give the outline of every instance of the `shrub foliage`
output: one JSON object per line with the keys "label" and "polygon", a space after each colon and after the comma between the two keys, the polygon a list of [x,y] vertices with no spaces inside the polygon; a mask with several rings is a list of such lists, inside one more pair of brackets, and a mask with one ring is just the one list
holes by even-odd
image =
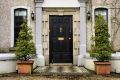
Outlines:
{"label": "shrub foliage", "polygon": [[95,23],[95,35],[93,39],[95,43],[95,45],[94,43],[91,47],[90,55],[93,57],[94,57],[99,61],[109,61],[111,57],[112,50],[111,49],[110,40],[109,42],[110,34],[108,32],[108,26],[107,21],[105,21],[103,17],[100,15],[98,16],[97,17]]}
{"label": "shrub foliage", "polygon": [[27,22],[23,22],[23,24],[21,26],[20,33],[19,31],[19,36],[16,43],[16,55],[17,59],[27,61],[25,60],[29,60],[32,56],[34,56],[36,52],[35,46],[33,41],[32,30],[28,27]]}

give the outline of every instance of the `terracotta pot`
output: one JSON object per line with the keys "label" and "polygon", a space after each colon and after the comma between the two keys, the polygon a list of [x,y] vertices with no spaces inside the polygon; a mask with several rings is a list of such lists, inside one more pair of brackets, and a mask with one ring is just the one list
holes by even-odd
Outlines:
{"label": "terracotta pot", "polygon": [[21,74],[31,74],[33,69],[33,65],[34,61],[31,60],[27,61],[19,61],[18,59],[17,63],[18,67],[18,73]]}
{"label": "terracotta pot", "polygon": [[94,62],[95,66],[95,70],[97,74],[105,75],[106,73],[106,75],[110,74],[110,67],[111,63],[109,62],[100,62],[96,61]]}

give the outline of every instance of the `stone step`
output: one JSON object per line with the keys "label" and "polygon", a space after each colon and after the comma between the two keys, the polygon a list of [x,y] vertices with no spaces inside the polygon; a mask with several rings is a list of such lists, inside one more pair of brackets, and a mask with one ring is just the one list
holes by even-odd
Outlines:
{"label": "stone step", "polygon": [[42,67],[38,67],[32,72],[37,74],[40,75],[54,75],[52,74],[59,75],[81,75],[90,74],[90,72],[86,69],[84,67],[74,66],[46,66]]}

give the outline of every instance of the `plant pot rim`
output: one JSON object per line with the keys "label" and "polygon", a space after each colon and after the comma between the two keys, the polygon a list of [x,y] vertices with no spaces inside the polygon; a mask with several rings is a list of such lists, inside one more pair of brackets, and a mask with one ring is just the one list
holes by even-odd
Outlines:
{"label": "plant pot rim", "polygon": [[29,60],[25,61],[17,60],[17,64],[22,63],[26,63],[33,64],[35,62],[33,60]]}
{"label": "plant pot rim", "polygon": [[108,65],[112,63],[109,61],[105,61],[107,62],[103,61],[104,62],[100,61],[94,61],[94,64],[107,64]]}

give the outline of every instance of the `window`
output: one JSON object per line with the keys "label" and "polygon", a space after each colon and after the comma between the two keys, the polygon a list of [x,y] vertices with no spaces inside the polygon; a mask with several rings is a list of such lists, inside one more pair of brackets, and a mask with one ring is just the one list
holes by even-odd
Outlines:
{"label": "window", "polygon": [[[107,24],[108,22],[108,9],[106,8],[96,8],[94,11],[94,16],[96,17],[94,17],[96,21],[97,16],[99,15],[103,16],[104,20],[106,20]],[[95,31],[95,35],[98,35],[96,33],[96,29]],[[99,43],[97,42],[96,40],[95,44]],[[109,31],[108,30],[108,32],[109,32]]]}
{"label": "window", "polygon": [[15,44],[17,40],[19,32],[20,32],[20,25],[24,22],[22,21],[27,20],[27,9],[22,8],[18,8],[14,10],[14,46],[16,46],[16,44]]}
{"label": "window", "polygon": [[99,15],[103,16],[106,21],[108,22],[108,9],[104,8],[96,8],[95,11],[95,18]]}

